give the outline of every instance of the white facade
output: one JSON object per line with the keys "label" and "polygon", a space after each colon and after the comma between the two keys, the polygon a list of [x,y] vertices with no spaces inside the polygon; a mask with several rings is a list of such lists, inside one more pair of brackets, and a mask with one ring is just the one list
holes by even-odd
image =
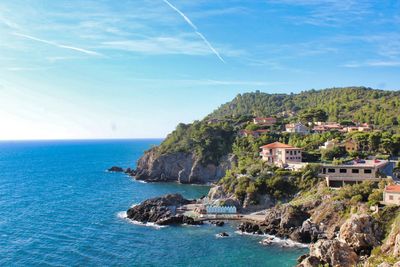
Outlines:
{"label": "white facade", "polygon": [[290,123],[292,124],[287,124],[285,127],[286,132],[292,133],[307,134],[309,133],[309,131],[308,127],[301,123]]}

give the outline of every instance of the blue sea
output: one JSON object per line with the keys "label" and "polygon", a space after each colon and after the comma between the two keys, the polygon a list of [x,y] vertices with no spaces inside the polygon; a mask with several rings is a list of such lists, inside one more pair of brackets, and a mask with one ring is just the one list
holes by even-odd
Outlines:
{"label": "blue sea", "polygon": [[[208,266],[294,266],[297,257],[307,251],[299,248],[282,248],[278,246],[262,246],[259,242],[261,237],[238,235],[233,224],[221,228],[209,225],[197,226],[173,226],[158,228],[132,224],[120,215],[131,206],[148,198],[170,193],[180,193],[189,198],[197,198],[207,193],[209,188],[205,186],[198,186],[158,183],[154,184],[138,182],[123,174],[106,172],[106,169],[114,165],[125,167],[134,167],[136,161],[147,148],[159,144],[161,140],[115,140],[111,141],[48,141],[0,142],[0,266]],[[228,232],[230,237],[218,239],[215,235],[222,231]]]}

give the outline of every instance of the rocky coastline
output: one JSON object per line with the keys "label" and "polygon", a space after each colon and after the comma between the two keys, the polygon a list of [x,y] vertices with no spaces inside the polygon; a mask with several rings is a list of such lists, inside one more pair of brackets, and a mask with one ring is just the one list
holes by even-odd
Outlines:
{"label": "rocky coastline", "polygon": [[137,167],[135,171],[135,179],[150,182],[177,182],[187,184],[207,184],[215,182],[219,180],[224,176],[226,171],[231,168],[232,164],[236,161],[235,156],[231,155],[227,155],[221,158],[218,164],[214,163],[210,163],[206,164],[202,163],[201,159],[193,153],[178,152],[159,155],[157,148],[152,148],[144,153],[144,155],[138,160]]}

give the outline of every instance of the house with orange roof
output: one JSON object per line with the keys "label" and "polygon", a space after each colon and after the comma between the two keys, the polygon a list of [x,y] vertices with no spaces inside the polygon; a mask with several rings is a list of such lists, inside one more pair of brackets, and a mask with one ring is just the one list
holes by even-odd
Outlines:
{"label": "house with orange roof", "polygon": [[260,153],[262,160],[274,165],[281,167],[285,167],[292,163],[302,163],[302,149],[295,147],[279,142],[275,142],[270,144],[259,147],[263,150]]}
{"label": "house with orange roof", "polygon": [[400,205],[400,185],[389,185],[385,187],[383,195],[383,200],[385,204],[389,204]]}

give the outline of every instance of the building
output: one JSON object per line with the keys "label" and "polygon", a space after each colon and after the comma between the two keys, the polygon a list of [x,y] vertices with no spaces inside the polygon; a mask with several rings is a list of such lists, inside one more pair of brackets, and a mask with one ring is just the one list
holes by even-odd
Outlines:
{"label": "building", "polygon": [[400,205],[400,185],[389,185],[385,187],[383,195],[383,201],[385,204],[389,204]]}
{"label": "building", "polygon": [[343,142],[343,146],[344,146],[347,153],[354,152],[358,151],[359,149],[358,143],[354,140],[352,139],[350,139]]}
{"label": "building", "polygon": [[249,130],[243,130],[239,131],[239,136],[244,137],[252,136],[256,138],[260,137],[260,136],[269,132],[270,132],[269,130],[265,129],[260,129],[258,130],[253,131]]}
{"label": "building", "polygon": [[303,124],[299,122],[300,123],[294,123],[286,124],[285,127],[285,131],[291,133],[308,134],[309,132],[309,131],[308,127]]}
{"label": "building", "polygon": [[319,149],[323,150],[326,149],[332,149],[339,143],[335,140],[329,140],[325,142],[324,145],[319,147]]}
{"label": "building", "polygon": [[264,126],[272,126],[277,122],[276,118],[272,117],[258,117],[253,119],[253,123],[257,125]]}
{"label": "building", "polygon": [[286,167],[292,163],[302,163],[302,149],[278,142],[275,142],[270,144],[260,147],[262,150],[260,154],[262,160],[274,165],[281,167]]}
{"label": "building", "polygon": [[315,126],[313,128],[313,132],[320,133],[322,133],[332,131],[340,131],[344,128],[338,123],[334,122],[317,122]]}
{"label": "building", "polygon": [[320,176],[326,178],[327,184],[330,187],[339,187],[343,186],[347,184],[354,184],[366,181],[378,182],[382,179],[386,179],[385,170],[389,162],[386,160],[357,160],[353,161],[347,162],[346,163],[337,165],[329,164],[323,164],[320,171]]}

